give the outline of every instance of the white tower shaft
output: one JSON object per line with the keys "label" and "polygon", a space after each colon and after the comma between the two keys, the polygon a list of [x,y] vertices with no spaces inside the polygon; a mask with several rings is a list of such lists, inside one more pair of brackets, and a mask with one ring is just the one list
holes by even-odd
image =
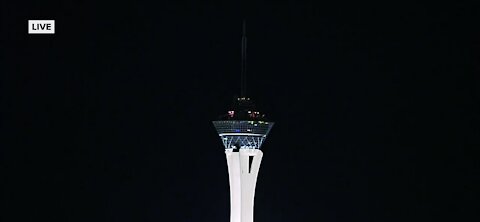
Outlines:
{"label": "white tower shaft", "polygon": [[254,199],[256,183],[261,161],[264,153],[258,149],[239,149],[239,152],[233,152],[233,149],[227,149],[225,150],[228,165],[230,189],[231,209],[231,222],[253,222],[253,215]]}

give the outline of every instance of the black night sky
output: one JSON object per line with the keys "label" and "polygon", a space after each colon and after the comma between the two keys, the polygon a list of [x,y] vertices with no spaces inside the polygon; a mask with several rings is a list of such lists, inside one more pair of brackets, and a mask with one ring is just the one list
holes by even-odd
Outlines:
{"label": "black night sky", "polygon": [[[0,3],[0,183],[0,221],[117,221],[229,222],[229,192],[227,168],[223,146],[211,122],[228,110],[234,96],[239,94],[241,37],[242,18],[247,18],[248,52],[248,94],[268,117],[276,123],[262,149],[264,153],[256,190],[255,222],[293,222],[306,221],[333,222],[480,221],[479,199],[480,166],[477,151],[480,146],[480,9],[479,5],[453,3],[445,4],[369,3],[362,1],[355,3],[246,2],[118,1],[41,1],[26,3],[5,0]],[[27,35],[28,19],[56,19],[56,35]]]}

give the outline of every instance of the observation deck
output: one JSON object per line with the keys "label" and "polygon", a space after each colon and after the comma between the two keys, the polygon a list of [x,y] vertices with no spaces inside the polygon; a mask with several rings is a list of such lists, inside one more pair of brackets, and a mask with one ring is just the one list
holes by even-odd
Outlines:
{"label": "observation deck", "polygon": [[238,149],[259,149],[265,140],[274,123],[266,121],[265,115],[257,111],[252,101],[249,98],[241,97],[236,99],[232,108],[227,114],[221,116],[219,121],[212,121],[226,149],[233,149],[234,151],[238,151]]}

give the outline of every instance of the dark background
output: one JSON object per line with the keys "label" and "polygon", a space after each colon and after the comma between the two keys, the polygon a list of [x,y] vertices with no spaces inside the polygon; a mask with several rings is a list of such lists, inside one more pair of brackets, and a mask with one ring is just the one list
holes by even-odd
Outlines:
{"label": "dark background", "polygon": [[[264,156],[258,180],[255,204],[255,221],[304,221],[479,221],[479,159],[475,152],[480,146],[480,91],[479,87],[480,11],[478,5],[451,3],[419,4],[395,3],[370,4],[366,2],[329,4],[282,2],[233,2],[229,3],[161,1],[101,2],[92,1],[18,2],[5,0],[0,3],[0,91],[1,221],[229,221],[229,193],[227,167],[222,145],[210,121],[227,110],[234,95],[239,93],[241,24],[243,18],[247,18],[248,48],[248,94],[276,124],[263,147]],[[27,35],[27,19],[56,19],[56,35]]]}

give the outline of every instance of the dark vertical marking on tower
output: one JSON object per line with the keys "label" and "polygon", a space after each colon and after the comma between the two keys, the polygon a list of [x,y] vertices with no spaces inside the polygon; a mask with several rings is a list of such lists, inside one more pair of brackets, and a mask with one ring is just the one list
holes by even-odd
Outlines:
{"label": "dark vertical marking on tower", "polygon": [[249,173],[251,173],[252,165],[254,157],[255,156],[249,156]]}

